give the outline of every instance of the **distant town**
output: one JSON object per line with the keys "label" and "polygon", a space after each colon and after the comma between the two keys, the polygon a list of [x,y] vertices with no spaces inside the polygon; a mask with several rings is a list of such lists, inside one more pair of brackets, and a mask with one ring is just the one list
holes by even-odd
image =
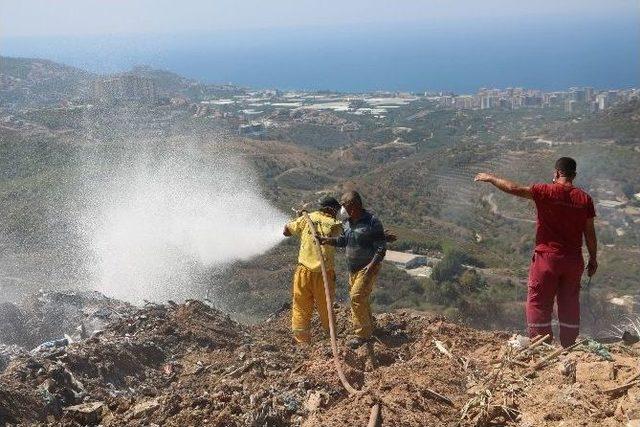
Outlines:
{"label": "distant town", "polygon": [[607,109],[614,104],[640,98],[640,90],[636,89],[618,90],[597,90],[591,87],[573,87],[566,91],[545,92],[538,90],[520,88],[492,89],[481,88],[475,95],[459,95],[432,94],[425,93],[425,96],[431,98],[444,108],[469,109],[489,109],[494,108],[513,109],[527,107],[536,107],[547,108],[555,106],[562,106],[566,112],[573,112],[580,108],[587,108],[592,112]]}
{"label": "distant town", "polygon": [[[594,113],[606,110],[617,104],[640,98],[640,89],[598,89],[591,87],[573,87],[563,91],[546,92],[541,90],[517,87],[503,89],[481,88],[474,94],[457,94],[450,92],[401,92],[343,93],[328,91],[283,91],[275,89],[253,89],[232,85],[210,85],[183,78],[169,72],[154,70],[147,67],[138,67],[129,72],[103,77],[86,73],[73,77],[82,79],[86,84],[71,97],[60,97],[60,93],[52,93],[52,97],[61,100],[62,108],[92,104],[110,105],[131,102],[196,107],[196,115],[237,120],[239,134],[259,134],[262,128],[273,125],[273,117],[284,119],[284,114],[291,114],[291,119],[310,111],[326,111],[340,114],[344,131],[357,130],[348,128],[357,124],[349,122],[344,114],[366,116],[382,120],[394,110],[417,101],[425,103],[433,110],[514,110],[528,108],[555,109],[569,114]],[[67,68],[56,68],[44,63],[38,63],[37,71],[29,77],[43,85],[55,78],[67,78],[69,73],[80,73]],[[11,94],[22,88],[27,99],[36,95],[23,87],[25,83],[22,79],[0,73],[0,92]],[[7,99],[6,106],[11,106],[11,100]],[[181,90],[172,90],[177,84]],[[168,80],[174,87],[167,87]]]}
{"label": "distant town", "polygon": [[[566,113],[595,112],[605,110],[618,103],[640,98],[640,89],[627,89],[599,90],[592,87],[572,87],[565,91],[546,92],[539,90],[516,87],[503,89],[480,88],[476,94],[459,94],[440,92],[411,93],[407,92],[378,92],[362,94],[350,94],[323,92],[236,89],[236,94],[229,96],[217,96],[200,101],[199,115],[212,114],[227,118],[234,116],[249,121],[239,127],[239,134],[253,134],[260,133],[264,127],[270,125],[267,115],[273,113],[273,109],[284,110],[328,110],[356,115],[370,115],[377,118],[383,118],[392,110],[421,99],[432,102],[436,108],[462,110],[481,109],[562,108]],[[127,74],[95,82],[95,99],[104,102],[132,101],[153,102],[158,101],[159,96],[153,79],[131,74]],[[168,101],[174,104],[189,103],[191,100],[181,97],[173,97]]]}
{"label": "distant town", "polygon": [[[614,104],[640,98],[640,88],[625,89],[599,90],[592,87],[572,87],[565,91],[545,92],[541,90],[517,87],[504,89],[480,88],[476,94],[456,94],[448,92],[426,92],[422,93],[402,92],[377,92],[362,94],[342,94],[330,92],[321,92],[266,90],[244,90],[245,94],[227,98],[212,99],[201,103],[213,105],[246,104],[250,108],[241,110],[244,114],[255,115],[261,113],[254,108],[268,106],[283,108],[327,109],[358,114],[382,115],[391,109],[421,98],[435,102],[440,108],[467,109],[513,109],[531,107],[549,108],[555,106],[562,106],[568,113],[580,108],[587,108],[592,112],[609,108]],[[154,79],[133,74],[132,73],[95,81],[95,98],[105,102],[110,102],[126,100],[153,101],[159,99]]]}

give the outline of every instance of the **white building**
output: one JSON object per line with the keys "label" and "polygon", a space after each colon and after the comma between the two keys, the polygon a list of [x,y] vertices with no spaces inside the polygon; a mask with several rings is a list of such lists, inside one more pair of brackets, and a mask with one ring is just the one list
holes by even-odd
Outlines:
{"label": "white building", "polygon": [[601,110],[607,109],[609,105],[608,96],[606,93],[601,93],[596,96],[596,100],[598,104],[598,109]]}
{"label": "white building", "polygon": [[423,255],[421,255],[397,251],[387,250],[384,260],[404,269],[413,269],[422,266],[426,266],[429,261],[427,257]]}

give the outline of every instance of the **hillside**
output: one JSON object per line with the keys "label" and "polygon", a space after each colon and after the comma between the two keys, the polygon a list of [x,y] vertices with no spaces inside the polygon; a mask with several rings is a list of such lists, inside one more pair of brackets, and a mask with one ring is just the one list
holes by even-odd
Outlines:
{"label": "hillside", "polygon": [[[427,97],[388,94],[362,95],[358,101],[339,101],[340,93],[286,93],[202,85],[169,72],[140,67],[132,71],[156,80],[161,88],[178,96],[176,102],[101,104],[78,102],[60,107],[43,102],[26,110],[3,112],[0,133],[0,271],[8,299],[19,298],[24,289],[34,290],[47,285],[85,287],[93,279],[90,265],[96,254],[77,219],[103,190],[99,185],[141,160],[156,165],[194,161],[193,169],[206,172],[222,161],[237,165],[262,196],[284,213],[324,194],[338,195],[346,189],[360,189],[366,204],[399,239],[392,248],[423,253],[440,260],[446,256],[449,267],[437,280],[413,276],[386,263],[373,296],[377,309],[411,308],[434,311],[485,328],[523,328],[522,307],[534,234],[532,203],[503,195],[491,187],[474,183],[473,176],[482,170],[496,172],[523,183],[549,182],[554,159],[562,155],[574,156],[580,165],[576,184],[591,192],[597,203],[600,265],[587,306],[594,307],[584,318],[585,327],[598,331],[634,308],[609,304],[613,297],[635,298],[640,265],[636,262],[640,235],[640,177],[633,165],[640,164],[640,151],[637,141],[638,102],[623,103],[600,112],[565,113],[561,108],[444,110]],[[188,275],[198,286],[197,296],[215,295],[220,308],[228,309],[239,319],[258,322],[289,299],[291,274],[296,258],[296,242],[289,239],[258,257],[233,262],[224,269],[187,259]],[[328,103],[372,107],[392,103],[382,115],[354,111],[315,109],[321,99]],[[5,67],[13,78],[26,78],[39,60],[5,59]],[[86,73],[42,60],[42,66],[81,84]],[[239,126],[256,120],[265,124],[262,135],[249,138],[239,135]],[[345,284],[343,256],[338,255],[338,283]],[[24,87],[38,88],[33,78]]]}
{"label": "hillside", "polygon": [[576,141],[580,142],[591,139],[611,140],[622,145],[636,145],[640,144],[640,104],[637,100],[626,104],[618,105],[607,111],[605,111],[594,117],[590,117],[566,124],[550,131],[549,135],[562,141]]}
{"label": "hillside", "polygon": [[[365,347],[353,352],[342,345],[349,328],[347,308],[341,306],[337,313],[340,355],[348,380],[365,393],[351,397],[342,387],[335,374],[332,358],[324,337],[304,349],[291,343],[288,311],[284,310],[251,328],[237,323],[202,302],[190,300],[183,304],[151,305],[131,313],[123,313],[86,339],[18,354],[0,375],[0,424],[139,426],[147,425],[274,426],[324,426],[366,425],[372,405],[380,405],[380,416],[372,426],[487,426],[491,425],[546,426],[581,425],[615,426],[632,425],[640,419],[637,374],[638,344],[628,345],[621,342],[604,347],[592,341],[564,353],[550,345],[511,347],[508,333],[479,331],[416,311],[397,311],[376,316],[379,329],[370,353]],[[316,324],[313,334],[321,336]]]}
{"label": "hillside", "polygon": [[33,106],[46,104],[51,105],[64,101],[70,101],[76,98],[85,98],[90,90],[90,80],[95,76],[83,70],[42,59],[36,59],[5,57],[0,56],[0,107],[7,107],[12,105]]}
{"label": "hillside", "polygon": [[146,66],[137,66],[126,72],[108,76],[92,73],[70,66],[43,59],[6,57],[0,55],[0,108],[14,109],[48,106],[59,106],[62,102],[77,103],[84,103],[90,101],[95,101],[95,82],[100,79],[131,75],[148,78],[153,82],[158,96],[162,97],[185,96],[189,99],[197,99],[216,94],[232,94],[238,91],[236,87],[226,86],[204,85],[171,72],[156,69]]}

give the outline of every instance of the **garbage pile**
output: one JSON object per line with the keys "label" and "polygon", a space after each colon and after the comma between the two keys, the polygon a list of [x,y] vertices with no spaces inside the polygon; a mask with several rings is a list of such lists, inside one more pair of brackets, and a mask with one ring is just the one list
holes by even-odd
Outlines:
{"label": "garbage pile", "polygon": [[291,341],[288,310],[284,309],[257,326],[242,326],[204,302],[188,301],[183,304],[148,305],[116,319],[91,336],[62,346],[46,346],[35,352],[18,354],[0,376],[0,423],[16,424],[132,426],[321,426],[367,425],[371,406],[377,402],[381,408],[380,425],[397,426],[452,425],[473,426],[504,425],[535,426],[598,425],[611,426],[630,425],[640,419],[640,345],[621,342],[606,345],[587,340],[566,351],[540,340],[530,340],[502,332],[481,331],[452,323],[441,317],[401,310],[376,316],[376,337],[371,353],[366,345],[353,352],[343,344],[350,330],[347,307],[337,307],[337,328],[345,373],[351,384],[366,392],[350,397],[335,374],[331,350],[318,325],[314,325],[315,344],[299,348]]}
{"label": "garbage pile", "polygon": [[0,344],[0,373],[6,368],[10,361],[20,356],[28,355],[28,352],[22,347],[14,344],[10,345]]}
{"label": "garbage pile", "polygon": [[103,328],[112,321],[130,314],[136,310],[132,305],[116,300],[110,299],[97,291],[66,291],[46,292],[42,291],[29,295],[20,304],[6,303],[0,303],[0,345],[10,346],[14,345],[30,350],[48,341],[67,339],[71,341],[86,338],[94,332]]}

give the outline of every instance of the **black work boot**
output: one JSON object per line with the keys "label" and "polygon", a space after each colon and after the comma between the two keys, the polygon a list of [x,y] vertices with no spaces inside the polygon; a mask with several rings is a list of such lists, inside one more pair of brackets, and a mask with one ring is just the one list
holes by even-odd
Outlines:
{"label": "black work boot", "polygon": [[346,344],[349,348],[354,349],[354,350],[367,343],[370,339],[358,337],[353,337],[355,338],[350,339]]}

